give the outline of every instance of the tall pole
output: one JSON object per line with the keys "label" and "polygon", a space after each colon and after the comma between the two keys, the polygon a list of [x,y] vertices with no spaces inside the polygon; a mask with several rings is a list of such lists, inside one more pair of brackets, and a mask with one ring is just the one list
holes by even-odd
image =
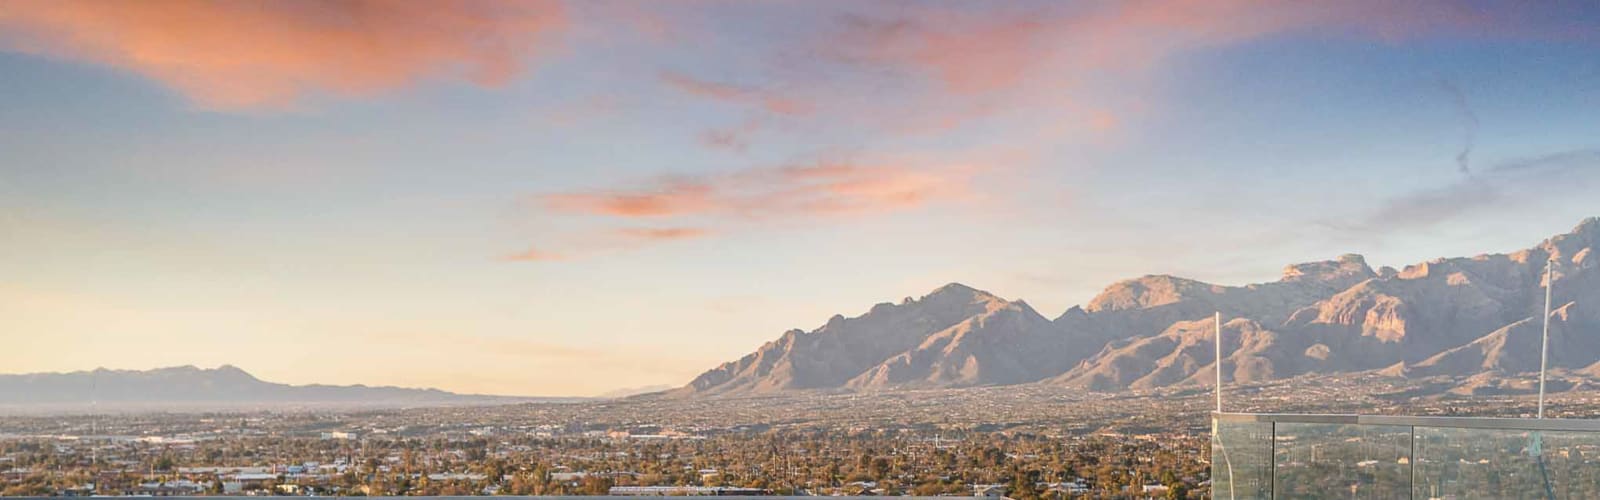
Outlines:
{"label": "tall pole", "polygon": [[1215,388],[1216,396],[1216,412],[1219,413],[1223,412],[1222,397],[1222,332],[1220,318],[1220,311],[1214,313],[1215,351],[1215,366],[1216,384]]}
{"label": "tall pole", "polygon": [[1548,351],[1553,282],[1553,266],[1554,260],[1553,256],[1547,262],[1547,267],[1545,275],[1545,300],[1543,330],[1542,336],[1537,418],[1544,419],[1546,374],[1548,358]]}
{"label": "tall pole", "polygon": [[[1546,371],[1547,370],[1550,317],[1552,302],[1554,254],[1547,261],[1547,267],[1545,277],[1545,299],[1543,330],[1541,346],[1541,363],[1539,381],[1538,409],[1537,418],[1544,419]],[[1535,458],[1540,470],[1547,499],[1554,499],[1555,497],[1542,451],[1542,434],[1538,431],[1533,431],[1529,451]]]}
{"label": "tall pole", "polygon": [[[1220,316],[1220,310],[1214,313],[1214,335],[1216,384],[1215,388],[1216,396],[1216,411],[1219,415],[1223,410],[1222,402],[1222,334]],[[1226,469],[1228,492],[1228,498],[1235,499],[1235,493],[1233,468],[1225,446],[1221,439],[1220,416],[1214,416],[1212,420],[1212,439],[1214,443],[1214,450],[1220,453]],[[1214,492],[1214,498],[1222,498]],[[1213,488],[1216,483],[1213,479]]]}

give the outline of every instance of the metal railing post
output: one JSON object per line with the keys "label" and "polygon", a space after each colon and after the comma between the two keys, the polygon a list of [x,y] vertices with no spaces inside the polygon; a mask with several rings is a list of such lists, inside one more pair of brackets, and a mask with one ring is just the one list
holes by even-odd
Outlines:
{"label": "metal railing post", "polygon": [[1214,312],[1214,340],[1215,354],[1214,359],[1216,382],[1215,388],[1216,398],[1216,412],[1220,413],[1223,412],[1222,397],[1223,382],[1222,371],[1222,333],[1220,317],[1220,311]]}
{"label": "metal railing post", "polygon": [[1268,458],[1269,462],[1269,499],[1276,499],[1276,484],[1277,480],[1276,469],[1276,428],[1277,422],[1272,422],[1269,440],[1270,445]]}
{"label": "metal railing post", "polygon": [[1550,318],[1552,303],[1553,275],[1553,267],[1554,259],[1552,255],[1547,261],[1547,267],[1545,275],[1545,301],[1543,321],[1543,329],[1541,345],[1541,360],[1539,377],[1537,418],[1544,419],[1546,374],[1548,359],[1549,345]]}
{"label": "metal railing post", "polygon": [[1408,457],[1408,461],[1410,481],[1410,488],[1409,497],[1413,500],[1417,499],[1417,472],[1416,468],[1418,459],[1416,451],[1417,431],[1416,426],[1410,426],[1410,451]]}

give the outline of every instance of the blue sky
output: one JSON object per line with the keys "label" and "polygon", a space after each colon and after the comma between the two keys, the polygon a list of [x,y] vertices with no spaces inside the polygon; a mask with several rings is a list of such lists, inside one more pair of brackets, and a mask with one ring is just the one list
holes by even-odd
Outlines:
{"label": "blue sky", "polygon": [[1274,280],[1283,265],[1358,252],[1376,266],[1526,247],[1600,212],[1593,194],[1600,167],[1600,12],[1586,4],[1307,2],[858,3],[854,2],[446,2],[430,13],[370,2],[23,2],[0,14],[0,329],[10,372],[233,363],[273,381],[426,385],[467,392],[570,395],[682,381],[780,334],[959,280],[1057,314],[1119,279],[1162,272],[1233,284]]}

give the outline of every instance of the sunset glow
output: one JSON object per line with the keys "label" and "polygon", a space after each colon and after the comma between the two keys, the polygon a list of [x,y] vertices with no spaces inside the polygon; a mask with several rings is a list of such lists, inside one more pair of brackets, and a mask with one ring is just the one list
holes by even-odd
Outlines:
{"label": "sunset glow", "polygon": [[501,395],[591,395],[626,387],[679,385],[794,328],[807,329],[955,281],[1006,293],[1053,314],[1089,300],[1108,283],[1158,272],[1235,285],[1277,279],[1284,263],[1318,261],[1357,251],[1376,267],[1530,245],[1600,211],[1600,9],[1589,3],[1177,0],[1059,2],[401,1],[6,0],[0,3],[0,370],[9,373],[231,364],[274,382],[412,386]]}

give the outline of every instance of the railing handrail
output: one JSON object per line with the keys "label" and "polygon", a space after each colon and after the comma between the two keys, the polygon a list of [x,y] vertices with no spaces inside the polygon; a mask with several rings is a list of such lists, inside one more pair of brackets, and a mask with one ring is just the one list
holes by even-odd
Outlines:
{"label": "railing handrail", "polygon": [[1403,416],[1381,415],[1254,413],[1213,412],[1213,418],[1225,422],[1257,422],[1400,426],[1544,431],[1600,432],[1600,419],[1539,419],[1441,416]]}

